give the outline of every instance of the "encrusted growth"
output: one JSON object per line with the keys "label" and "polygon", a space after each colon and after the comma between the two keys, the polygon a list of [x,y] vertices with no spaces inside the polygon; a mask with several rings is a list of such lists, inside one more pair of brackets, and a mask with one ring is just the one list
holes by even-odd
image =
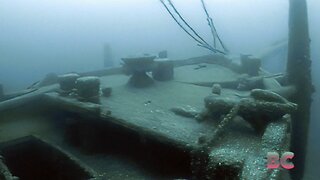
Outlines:
{"label": "encrusted growth", "polygon": [[211,95],[205,98],[205,105],[207,109],[207,113],[206,114],[210,116],[214,119],[220,116],[225,116],[221,122],[217,126],[213,136],[214,138],[218,138],[225,130],[227,125],[231,122],[234,117],[238,115],[242,117],[244,120],[248,121],[251,125],[259,134],[263,132],[268,123],[274,121],[281,119],[285,114],[290,114],[297,109],[297,105],[288,101],[288,100],[281,96],[271,91],[258,89],[251,90],[251,96],[239,99],[233,99],[229,97],[215,96],[217,95]]}

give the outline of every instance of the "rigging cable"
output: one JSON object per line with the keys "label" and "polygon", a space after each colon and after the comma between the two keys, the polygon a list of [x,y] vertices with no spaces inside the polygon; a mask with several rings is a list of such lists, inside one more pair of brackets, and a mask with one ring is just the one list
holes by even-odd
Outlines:
{"label": "rigging cable", "polygon": [[204,2],[204,0],[201,0],[202,6],[206,14],[207,18],[208,24],[210,27],[214,40],[214,44],[215,44],[214,46],[216,47],[216,37],[219,41],[219,42],[226,53],[227,51],[228,53],[228,49],[225,46],[218,34],[214,24],[213,21],[213,20],[210,16],[207,10],[206,6]]}
{"label": "rigging cable", "polygon": [[202,41],[207,45],[210,46],[195,30],[188,24],[178,11],[173,4],[171,0],[167,0],[172,8],[179,17],[190,30]]}
{"label": "rigging cable", "polygon": [[167,11],[175,21],[180,27],[181,28],[192,38],[197,42],[199,43],[198,46],[202,47],[214,52],[214,53],[218,53],[225,54],[225,52],[219,50],[211,46],[196,33],[194,29],[186,22],[178,12],[174,6],[171,2],[170,0],[169,1],[170,6],[174,9],[175,12],[179,17],[191,30],[199,39],[198,39],[187,30],[177,19],[173,14],[165,3],[164,0],[160,0],[160,1],[163,5]]}

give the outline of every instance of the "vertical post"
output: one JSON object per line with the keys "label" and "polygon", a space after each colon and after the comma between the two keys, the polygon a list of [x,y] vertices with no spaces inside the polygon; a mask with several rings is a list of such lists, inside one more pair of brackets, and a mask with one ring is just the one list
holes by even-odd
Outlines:
{"label": "vertical post", "polygon": [[160,51],[158,54],[158,57],[162,59],[167,58],[168,58],[168,54],[167,50],[162,50],[164,51]]}
{"label": "vertical post", "polygon": [[304,170],[308,132],[310,116],[310,108],[312,100],[312,94],[314,90],[312,83],[311,74],[310,44],[308,25],[308,17],[306,0],[289,0],[290,7],[289,10],[289,37],[288,52],[287,67],[288,83],[296,86],[297,92],[291,100],[299,105],[298,110],[292,115],[292,132],[291,149],[295,154],[294,163],[296,167],[291,171],[292,179],[302,179]]}
{"label": "vertical post", "polygon": [[3,85],[1,83],[0,86],[0,101],[4,95]]}
{"label": "vertical post", "polygon": [[104,59],[104,67],[109,68],[107,67],[112,67],[114,65],[113,58],[112,50],[109,44],[104,44],[104,53],[103,51],[104,55],[103,57]]}

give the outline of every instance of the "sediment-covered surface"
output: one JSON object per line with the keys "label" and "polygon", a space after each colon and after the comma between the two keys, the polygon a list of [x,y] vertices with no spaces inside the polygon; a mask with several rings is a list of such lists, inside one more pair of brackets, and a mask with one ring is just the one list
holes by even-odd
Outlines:
{"label": "sediment-covered surface", "polygon": [[[30,135],[36,135],[59,146],[96,171],[99,178],[118,179],[132,178],[137,179],[177,178],[191,178],[193,174],[192,164],[194,160],[192,154],[204,144],[211,139],[216,128],[220,118],[214,118],[209,121],[199,122],[192,114],[197,114],[205,110],[204,98],[213,93],[210,87],[198,86],[189,83],[207,82],[236,81],[241,75],[218,65],[202,63],[200,67],[199,64],[176,67],[174,80],[162,82],[156,81],[150,87],[142,88],[132,88],[127,85],[129,77],[121,74],[100,77],[101,88],[112,87],[112,94],[108,97],[101,96],[99,104],[79,100],[74,96],[60,95],[56,92],[49,92],[42,94],[38,100],[36,108],[18,105],[21,110],[13,109],[1,112],[0,133],[2,142]],[[265,158],[261,146],[262,135],[257,134],[250,124],[238,116],[226,130],[222,137],[217,140],[208,155],[210,162],[207,166],[227,162],[226,166],[216,168],[215,177],[220,177],[221,173],[225,171],[236,178],[240,178],[244,166],[250,164],[250,157]],[[237,99],[248,96],[249,91],[240,91],[222,88],[221,95],[233,99]],[[249,176],[253,169],[247,168],[248,175],[242,176]],[[205,173],[212,172],[212,169],[207,169]],[[259,168],[265,168],[260,163]]]}

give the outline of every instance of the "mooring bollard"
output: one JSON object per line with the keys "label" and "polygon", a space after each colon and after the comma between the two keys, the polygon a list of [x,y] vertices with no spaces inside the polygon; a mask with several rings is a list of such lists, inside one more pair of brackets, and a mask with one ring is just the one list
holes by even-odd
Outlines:
{"label": "mooring bollard", "polygon": [[77,78],[81,77],[79,75],[74,73],[69,73],[71,74],[67,74],[59,76],[58,81],[59,81],[60,89],[64,91],[70,91],[75,88],[75,83],[77,79]]}
{"label": "mooring bollard", "polygon": [[169,61],[169,60],[167,61],[158,61],[155,67],[152,72],[152,75],[155,80],[161,81],[165,81],[172,80],[174,76],[174,66],[173,61]]}
{"label": "mooring bollard", "polygon": [[106,87],[102,88],[102,93],[104,97],[110,97],[112,92],[112,88],[110,87]]}
{"label": "mooring bollard", "polygon": [[123,58],[122,59],[124,63],[124,67],[127,73],[132,75],[128,83],[130,86],[138,88],[144,88],[149,86],[153,84],[154,82],[152,78],[147,75],[147,72],[149,72],[153,70],[154,66],[154,59],[157,57],[155,56],[146,55],[146,56],[135,57]]}
{"label": "mooring bollard", "polygon": [[259,71],[261,66],[261,59],[254,57],[253,57],[250,55],[241,55],[241,64],[243,73],[245,73],[251,76],[257,76],[259,75]]}
{"label": "mooring bollard", "polygon": [[76,82],[75,86],[76,86],[77,93],[80,99],[83,100],[87,101],[96,102],[99,100],[100,92],[100,79],[97,77],[93,76],[90,76],[86,77],[82,77],[77,79]]}
{"label": "mooring bollard", "polygon": [[158,57],[162,59],[167,58],[168,58],[168,54],[167,50],[162,50],[164,51],[160,51],[158,54]]}

